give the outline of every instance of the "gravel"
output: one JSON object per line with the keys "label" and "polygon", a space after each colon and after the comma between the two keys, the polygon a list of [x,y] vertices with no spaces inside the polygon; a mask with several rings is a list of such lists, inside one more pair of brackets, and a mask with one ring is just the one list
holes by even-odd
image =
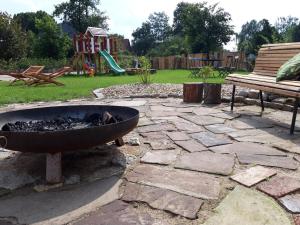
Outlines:
{"label": "gravel", "polygon": [[[141,84],[127,84],[125,85],[117,85],[102,89],[102,93],[105,97],[110,98],[114,98],[135,97],[182,97],[183,93],[183,85],[181,84],[151,84],[147,85]],[[230,97],[232,92],[232,85],[223,84],[222,87],[222,96],[225,97]],[[236,94],[237,94],[242,90],[248,90],[247,88],[239,87],[237,86],[236,90]]]}

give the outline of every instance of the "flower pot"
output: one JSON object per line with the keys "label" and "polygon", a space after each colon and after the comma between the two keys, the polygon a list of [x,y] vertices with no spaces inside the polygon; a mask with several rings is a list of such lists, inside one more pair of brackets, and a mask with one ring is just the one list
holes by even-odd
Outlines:
{"label": "flower pot", "polygon": [[201,103],[203,100],[203,83],[197,82],[190,82],[188,83],[184,83],[183,86],[183,101],[187,103]]}
{"label": "flower pot", "polygon": [[221,84],[214,84],[206,83],[203,85],[204,91],[204,97],[203,95],[204,103],[207,104],[220,104],[221,102]]}

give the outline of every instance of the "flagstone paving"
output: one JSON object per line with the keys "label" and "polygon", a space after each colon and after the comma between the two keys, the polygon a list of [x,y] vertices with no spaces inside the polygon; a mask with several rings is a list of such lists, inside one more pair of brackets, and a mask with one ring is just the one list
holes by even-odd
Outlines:
{"label": "flagstone paving", "polygon": [[275,170],[267,168],[260,166],[255,166],[237,174],[230,177],[233,180],[245,186],[250,187],[270,177],[275,175],[277,173]]}
{"label": "flagstone paving", "polygon": [[[140,119],[137,129],[124,137],[125,145],[119,148],[112,143],[92,149],[63,155],[64,181],[60,188],[47,187],[49,192],[35,193],[34,188],[35,184],[43,184],[44,176],[44,159],[28,155],[0,150],[0,221],[18,221],[15,223],[33,222],[37,224],[146,225],[193,225],[197,224],[214,225],[240,224],[247,225],[279,225],[300,224],[300,178],[300,135],[297,131],[294,136],[289,135],[291,113],[266,108],[265,112],[261,113],[261,107],[237,105],[232,113],[228,104],[222,104],[215,106],[207,106],[199,104],[184,104],[181,99],[168,98],[164,99],[145,98],[141,99],[123,98],[124,99],[77,100],[65,103],[56,102],[52,103],[16,104],[0,109],[0,111],[56,105],[101,104],[120,105],[134,107],[140,111]],[[295,130],[299,130],[299,118]]]}

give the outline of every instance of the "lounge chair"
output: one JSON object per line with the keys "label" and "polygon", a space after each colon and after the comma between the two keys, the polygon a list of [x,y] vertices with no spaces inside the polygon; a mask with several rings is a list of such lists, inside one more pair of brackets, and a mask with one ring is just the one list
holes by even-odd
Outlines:
{"label": "lounge chair", "polygon": [[64,67],[50,74],[41,73],[37,74],[25,74],[25,75],[30,81],[26,83],[29,85],[33,85],[38,86],[36,85],[51,84],[55,84],[59,86],[64,86],[64,84],[55,80],[56,79],[59,77],[63,76],[66,72],[70,72],[72,68],[68,67]]}
{"label": "lounge chair", "polygon": [[29,68],[24,71],[20,73],[16,73],[12,72],[8,73],[4,72],[1,72],[1,74],[6,75],[8,75],[14,78],[14,80],[10,82],[10,85],[18,81],[24,81],[22,82],[27,83],[28,81],[28,75],[35,75],[40,73],[44,68],[44,66],[30,66]]}

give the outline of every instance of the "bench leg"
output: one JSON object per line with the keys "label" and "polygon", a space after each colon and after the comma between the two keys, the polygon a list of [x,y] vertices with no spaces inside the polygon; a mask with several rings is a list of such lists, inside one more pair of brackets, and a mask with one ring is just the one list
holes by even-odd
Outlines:
{"label": "bench leg", "polygon": [[231,110],[232,112],[234,107],[235,95],[236,87],[237,86],[233,85],[232,95],[231,102]]}
{"label": "bench leg", "polygon": [[293,116],[292,121],[291,127],[290,129],[290,133],[291,135],[294,134],[296,120],[298,111],[299,102],[299,98],[296,98],[296,100],[294,104]]}
{"label": "bench leg", "polygon": [[261,106],[262,111],[264,111],[264,104],[263,97],[263,93],[261,90],[259,93],[260,96]]}

